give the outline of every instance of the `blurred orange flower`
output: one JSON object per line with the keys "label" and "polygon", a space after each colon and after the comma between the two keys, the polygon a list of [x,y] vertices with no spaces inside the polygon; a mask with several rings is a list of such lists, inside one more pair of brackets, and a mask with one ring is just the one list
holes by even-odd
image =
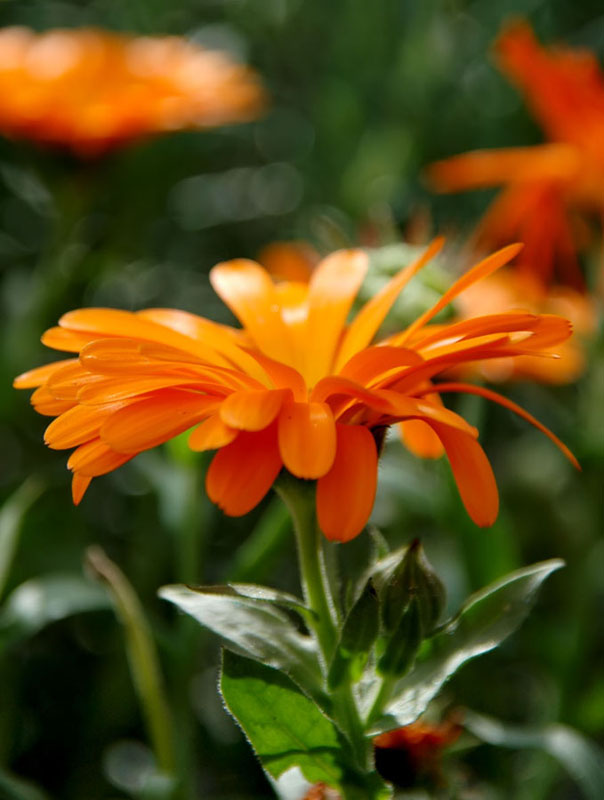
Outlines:
{"label": "blurred orange flower", "polygon": [[[361,250],[341,250],[320,261],[309,282],[274,283],[267,271],[255,262],[241,259],[218,264],[209,275],[214,289],[242,323],[243,330],[220,325],[188,313],[169,309],[151,309],[136,313],[107,309],[86,309],[69,312],[41,340],[50,347],[79,355],[31,371],[15,379],[16,388],[36,388],[31,401],[38,412],[57,417],[46,430],[45,440],[52,449],[76,448],[67,464],[74,473],[72,494],[77,504],[93,477],[109,472],[139,454],[193,427],[188,444],[195,451],[217,449],[205,481],[209,497],[229,515],[244,515],[263,499],[283,467],[300,479],[317,480],[316,504],[319,526],[328,539],[347,541],[361,532],[372,510],[377,482],[378,445],[386,427],[401,420],[414,421],[439,441],[448,456],[464,505],[477,525],[491,525],[498,512],[498,494],[491,467],[477,439],[478,431],[442,404],[432,379],[452,365],[476,360],[547,353],[570,335],[570,323],[561,317],[523,312],[489,315],[450,325],[429,325],[436,314],[469,286],[495,271],[516,254],[519,246],[509,246],[482,261],[462,277],[440,299],[405,330],[371,347],[372,341],[402,288],[443,245],[438,239],[413,263],[406,267],[376,294],[347,326],[348,314],[368,268],[368,256]],[[521,414],[546,433],[575,462],[566,447],[532,417],[503,397],[490,392],[488,396]],[[463,383],[463,391],[486,391]]]}
{"label": "blurred orange flower", "polygon": [[560,282],[582,289],[583,283],[576,252],[589,240],[588,218],[595,215],[601,228],[604,215],[604,151],[602,144],[604,133],[604,75],[594,55],[590,51],[540,47],[528,23],[518,22],[506,28],[496,43],[495,50],[501,68],[522,91],[528,105],[550,141],[539,146],[482,150],[456,156],[433,164],[427,171],[432,182],[439,191],[453,192],[501,185],[505,187],[487,211],[476,234],[477,245],[489,248],[517,240],[526,243],[518,266],[532,273],[545,283],[552,282],[556,273]]}
{"label": "blurred orange flower", "polygon": [[462,730],[457,721],[452,720],[438,724],[419,721],[377,736],[373,739],[376,769],[385,779],[402,788],[412,788],[423,782],[426,778],[438,782],[440,778],[440,758],[443,750],[458,739]]}
{"label": "blurred orange flower", "polygon": [[224,53],[206,50],[180,37],[134,37],[92,29],[74,30],[54,30],[37,34],[25,28],[13,27],[0,31],[0,131],[8,136],[28,139],[47,144],[66,146],[80,156],[93,156],[147,135],[173,130],[215,126],[251,118],[258,114],[264,103],[264,95],[254,71],[235,63]]}

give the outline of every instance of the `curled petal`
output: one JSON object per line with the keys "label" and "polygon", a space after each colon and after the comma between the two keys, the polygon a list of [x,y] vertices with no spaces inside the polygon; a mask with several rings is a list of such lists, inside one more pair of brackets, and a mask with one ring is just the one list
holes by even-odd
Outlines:
{"label": "curled petal", "polygon": [[271,424],[278,414],[287,394],[290,394],[288,390],[253,390],[233,392],[220,405],[220,418],[228,427],[249,431],[259,431]]}
{"label": "curled petal", "polygon": [[92,478],[113,471],[133,458],[133,454],[117,453],[98,438],[79,446],[71,455],[67,464],[68,468],[84,477]]}
{"label": "curled petal", "polygon": [[77,360],[73,359],[65,359],[53,362],[23,373],[14,379],[13,384],[14,388],[19,389],[35,388],[44,384],[50,376],[54,374],[56,370],[71,364],[77,364]]}
{"label": "curled petal", "polygon": [[221,420],[220,415],[217,413],[209,417],[193,430],[188,440],[188,445],[193,451],[198,452],[209,450],[219,449],[231,443],[238,436],[239,431],[228,426]]}
{"label": "curled petal", "polygon": [[47,427],[44,436],[45,442],[51,449],[64,449],[74,447],[89,441],[94,438],[98,438],[100,427],[109,416],[121,407],[120,405],[114,405],[104,408],[100,408],[81,406],[75,406],[59,416]]}
{"label": "curled petal", "polygon": [[229,516],[240,516],[245,514],[257,505],[269,491],[282,467],[282,463],[278,448],[276,424],[259,432],[241,432],[233,442],[217,452],[211,463],[206,476],[206,490],[209,498]]}
{"label": "curled petal", "polygon": [[332,412],[326,403],[299,403],[293,402],[285,405],[280,415],[278,433],[280,450],[284,465],[291,473],[300,478],[309,479],[318,478],[327,473],[333,464],[336,452],[336,427]]}
{"label": "curled petal", "polygon": [[317,511],[319,527],[326,537],[331,540],[345,542],[357,536],[363,529],[371,513],[374,503],[377,484],[377,450],[373,436],[367,428],[360,426],[350,426],[337,424],[336,428],[337,432],[337,447],[335,460],[329,472],[317,481]]}
{"label": "curled petal", "polygon": [[420,458],[426,458],[435,459],[441,457],[445,452],[441,441],[431,427],[425,421],[418,419],[409,419],[399,423],[399,428],[405,447],[412,453]]}
{"label": "curled petal", "polygon": [[444,446],[462,501],[471,519],[480,527],[490,527],[497,517],[499,505],[498,491],[490,463],[481,446],[476,439],[464,432],[438,422],[429,422]]}
{"label": "curled petal", "polygon": [[168,389],[157,393],[148,398],[131,403],[113,414],[103,423],[100,432],[101,439],[117,452],[134,454],[158,445],[183,432],[213,412],[218,406],[218,400],[191,392]]}

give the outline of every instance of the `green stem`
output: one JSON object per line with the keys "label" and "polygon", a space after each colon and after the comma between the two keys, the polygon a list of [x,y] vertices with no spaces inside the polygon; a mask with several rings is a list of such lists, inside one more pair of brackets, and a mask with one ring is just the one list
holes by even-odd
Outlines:
{"label": "green stem", "polygon": [[122,572],[106,555],[100,547],[90,547],[86,554],[86,562],[94,576],[106,584],[114,602],[116,614],[124,626],[127,652],[133,681],[143,709],[158,767],[166,776],[174,775],[175,759],[171,717],[164,693],[159,665],[152,635],[139,600],[132,587]]}
{"label": "green stem", "polygon": [[319,533],[315,519],[313,485],[295,479],[287,475],[281,475],[274,487],[290,510],[297,541],[301,583],[306,604],[314,613],[314,632],[318,640],[321,652],[327,666],[331,661],[337,642],[336,614],[334,602],[329,588]]}
{"label": "green stem", "polygon": [[396,679],[391,677],[383,677],[380,688],[373,703],[370,711],[367,717],[367,723],[368,727],[370,724],[381,716],[384,708],[391,696],[394,687],[396,683]]}
{"label": "green stem", "polygon": [[[332,660],[338,641],[337,612],[329,586],[325,566],[321,535],[316,522],[314,484],[297,480],[286,474],[278,479],[275,488],[289,509],[293,522],[297,541],[302,589],[307,606],[314,612],[314,632],[327,671]],[[351,684],[346,682],[332,694],[334,717],[348,737],[360,766],[366,772],[368,765],[368,743]]]}

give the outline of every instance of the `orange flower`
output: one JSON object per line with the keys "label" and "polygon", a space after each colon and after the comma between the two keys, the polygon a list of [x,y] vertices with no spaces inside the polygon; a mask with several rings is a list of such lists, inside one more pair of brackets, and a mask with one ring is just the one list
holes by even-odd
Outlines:
{"label": "orange flower", "polygon": [[435,163],[429,170],[429,176],[438,190],[451,192],[502,185],[505,187],[488,210],[476,234],[477,244],[488,248],[516,240],[524,241],[525,246],[519,266],[534,274],[546,283],[551,282],[556,271],[563,283],[581,288],[583,284],[575,250],[585,242],[587,231],[584,214],[596,214],[601,222],[604,212],[604,198],[601,188],[604,178],[604,151],[601,146],[604,133],[604,75],[592,53],[562,48],[545,50],[538,44],[528,24],[519,22],[506,29],[495,45],[500,66],[523,92],[528,105],[551,141],[537,146],[476,151]]}
{"label": "orange flower", "polygon": [[[442,247],[439,239],[367,302],[347,326],[347,317],[369,264],[364,251],[339,251],[320,261],[308,284],[292,282],[275,283],[258,263],[241,259],[214,266],[210,276],[213,287],[238,318],[244,330],[233,329],[181,311],[154,308],[136,313],[106,309],[86,309],[69,312],[41,339],[48,347],[75,353],[78,357],[49,364],[18,377],[16,388],[38,387],[31,398],[38,412],[57,417],[46,430],[45,440],[52,449],[76,448],[67,464],[73,472],[73,497],[78,503],[92,478],[115,469],[139,453],[193,427],[188,443],[194,451],[218,449],[208,471],[206,485],[209,497],[229,515],[243,515],[261,502],[283,467],[298,478],[317,481],[317,511],[320,528],[329,539],[348,541],[362,530],[372,510],[377,482],[378,442],[385,427],[403,420],[414,421],[440,442],[446,451],[463,501],[472,519],[481,526],[492,525],[498,510],[497,490],[491,467],[477,440],[477,430],[442,404],[432,379],[450,366],[475,360],[545,353],[570,335],[570,324],[560,317],[522,312],[485,316],[451,325],[429,326],[434,316],[468,286],[502,266],[519,251],[517,245],[507,247],[476,265],[408,328],[375,346],[370,345],[395,299],[414,274]],[[517,412],[546,432],[574,462],[570,452],[532,417],[504,398],[489,392],[489,396]],[[487,392],[463,383],[462,390]]]}
{"label": "orange flower", "polygon": [[550,313],[561,314],[572,323],[575,335],[551,350],[560,356],[556,359],[548,359],[525,356],[515,358],[478,362],[462,369],[462,373],[467,375],[479,371],[486,380],[500,382],[512,379],[531,379],[546,383],[563,384],[575,381],[585,369],[584,347],[581,338],[593,335],[596,327],[596,312],[590,297],[569,287],[555,286],[546,289],[533,275],[508,269],[503,270],[472,286],[457,299],[456,304],[461,319],[471,319],[477,312],[490,314],[523,308],[535,313]]}
{"label": "orange flower", "polygon": [[438,724],[419,721],[380,735],[373,739],[376,768],[382,777],[400,787],[412,788],[427,778],[439,782],[440,778],[439,762],[443,750],[457,740],[461,733],[461,727],[457,721],[453,720]]}
{"label": "orange flower", "polygon": [[132,37],[96,30],[54,30],[40,34],[16,26],[0,31],[0,131],[11,137],[20,137],[48,144],[66,146],[82,157],[94,155],[147,135],[172,130],[214,126],[255,117],[263,103],[263,93],[254,73],[246,67],[234,63],[224,53],[209,51],[178,37]]}

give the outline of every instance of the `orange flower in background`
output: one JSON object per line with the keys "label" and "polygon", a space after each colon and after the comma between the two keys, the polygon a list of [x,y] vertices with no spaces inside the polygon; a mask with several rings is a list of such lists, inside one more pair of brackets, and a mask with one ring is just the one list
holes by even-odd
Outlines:
{"label": "orange flower in background", "polygon": [[13,27],[0,31],[0,131],[6,135],[69,148],[79,156],[93,156],[147,135],[174,130],[213,126],[254,118],[264,105],[264,94],[253,70],[232,61],[226,54],[207,50],[180,37],[134,37],[92,29],[74,30],[53,30],[39,34],[24,28]]}
{"label": "orange flower in background", "polygon": [[540,46],[528,24],[520,22],[508,27],[499,38],[495,47],[499,65],[523,93],[529,107],[550,141],[543,145],[475,151],[434,163],[427,172],[437,190],[451,192],[495,186],[505,187],[487,211],[475,236],[478,246],[489,248],[517,240],[524,241],[525,247],[518,266],[535,275],[544,283],[551,283],[557,273],[560,282],[579,288],[584,287],[576,252],[589,241],[588,217],[596,215],[600,228],[604,214],[604,147],[604,75],[594,55],[588,51],[559,48],[546,49]]}
{"label": "orange flower in background", "polygon": [[462,729],[457,720],[450,720],[439,724],[419,721],[380,735],[373,739],[376,769],[383,778],[402,788],[413,788],[427,779],[432,782],[440,783],[440,760],[444,749],[454,743],[460,736]]}
{"label": "orange flower in background", "polygon": [[491,525],[498,512],[498,494],[491,467],[477,439],[478,431],[440,402],[439,391],[483,392],[541,428],[576,463],[567,448],[529,414],[497,394],[466,384],[433,384],[431,380],[451,366],[477,360],[545,354],[570,336],[570,323],[561,317],[523,312],[488,315],[449,325],[430,325],[435,315],[469,286],[498,269],[516,254],[519,246],[509,246],[476,265],[406,329],[374,346],[370,345],[401,290],[443,244],[437,239],[416,261],[405,268],[364,305],[349,325],[346,320],[368,267],[368,256],[361,250],[339,251],[320,261],[309,282],[275,282],[258,263],[241,259],[220,264],[211,270],[211,284],[244,327],[237,330],[185,312],[167,309],[150,309],[136,313],[107,309],[85,309],[69,312],[41,339],[47,346],[78,355],[22,374],[15,382],[17,388],[36,388],[31,401],[38,412],[57,417],[46,430],[45,440],[52,449],[76,448],[67,462],[73,473],[73,497],[78,503],[93,477],[112,471],[139,453],[192,428],[188,444],[194,451],[217,450],[207,474],[206,487],[210,499],[231,516],[244,515],[262,500],[283,468],[298,478],[317,481],[316,503],[319,526],[328,539],[347,541],[361,532],[372,510],[377,482],[378,444],[387,425],[406,420],[423,426],[444,447],[467,512],[478,525]]}
{"label": "orange flower in background", "polygon": [[479,372],[488,381],[500,382],[512,379],[532,379],[543,383],[564,384],[575,381],[585,369],[585,358],[583,340],[594,334],[596,329],[596,311],[590,297],[567,286],[553,286],[546,289],[533,275],[507,268],[472,286],[457,299],[456,306],[461,319],[470,319],[478,313],[490,314],[524,308],[536,313],[550,313],[563,315],[573,324],[574,336],[551,349],[560,357],[549,359],[521,356],[516,358],[478,362],[462,369],[462,374]]}

